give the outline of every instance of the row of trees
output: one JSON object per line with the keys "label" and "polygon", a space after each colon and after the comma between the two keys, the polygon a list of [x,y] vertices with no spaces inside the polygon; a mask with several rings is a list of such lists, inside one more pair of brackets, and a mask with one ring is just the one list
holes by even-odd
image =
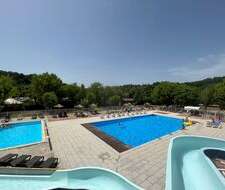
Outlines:
{"label": "row of trees", "polygon": [[210,104],[218,104],[221,108],[225,108],[225,80],[221,82],[202,87],[184,83],[160,82],[154,83],[150,85],[134,85],[112,86],[104,86],[100,83],[96,82],[87,87],[83,85],[71,84],[64,84],[61,79],[54,74],[44,73],[40,75],[32,75],[30,79],[23,83],[20,79],[19,83],[13,77],[2,75],[0,75],[0,104],[2,104],[6,98],[13,97],[30,97],[29,101],[25,102],[24,105],[27,108],[50,108],[59,103],[66,107],[72,107],[75,105],[80,104],[86,107],[92,104],[96,104],[98,106],[117,106],[122,104],[124,98],[132,98],[135,104],[142,104],[147,103],[161,105],[176,105],[180,106],[204,104],[206,106]]}

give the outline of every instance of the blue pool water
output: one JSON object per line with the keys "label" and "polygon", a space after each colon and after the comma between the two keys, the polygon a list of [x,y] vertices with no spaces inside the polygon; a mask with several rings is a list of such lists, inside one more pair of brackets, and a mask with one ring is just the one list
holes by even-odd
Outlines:
{"label": "blue pool water", "polygon": [[118,140],[124,144],[128,145],[131,147],[135,147],[163,136],[175,131],[182,129],[183,124],[183,120],[181,119],[174,118],[156,115],[145,115],[147,116],[142,116],[126,118],[107,121],[92,123],[92,125],[109,136],[113,137]]}
{"label": "blue pool water", "polygon": [[42,132],[41,121],[32,121],[30,122],[21,122],[9,124],[8,126],[4,128],[0,128],[0,149],[11,148],[28,144],[37,143],[42,141]]}

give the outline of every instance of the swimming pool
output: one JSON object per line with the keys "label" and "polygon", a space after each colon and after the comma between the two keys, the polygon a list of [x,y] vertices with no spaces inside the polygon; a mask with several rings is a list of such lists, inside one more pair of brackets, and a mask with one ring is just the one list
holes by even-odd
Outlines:
{"label": "swimming pool", "polygon": [[136,147],[145,143],[161,137],[176,131],[182,129],[183,125],[183,120],[181,119],[164,116],[156,115],[144,115],[146,116],[141,116],[126,118],[118,119],[114,120],[106,121],[91,123],[91,126],[93,126],[98,130],[111,137],[112,137],[131,148]]}
{"label": "swimming pool", "polygon": [[37,143],[42,141],[42,126],[41,121],[31,121],[29,122],[25,122],[11,123],[6,126],[7,127],[1,128],[0,129],[0,149],[4,149],[13,148],[20,146]]}

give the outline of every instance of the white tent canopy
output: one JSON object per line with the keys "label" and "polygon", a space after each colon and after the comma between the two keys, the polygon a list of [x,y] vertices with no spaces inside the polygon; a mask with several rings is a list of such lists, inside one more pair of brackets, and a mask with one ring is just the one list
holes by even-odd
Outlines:
{"label": "white tent canopy", "polygon": [[184,110],[188,111],[195,110],[199,111],[200,109],[200,107],[196,106],[186,106],[185,105]]}
{"label": "white tent canopy", "polygon": [[22,104],[22,102],[17,100],[13,98],[9,98],[5,100],[4,103],[9,105],[16,104]]}
{"label": "white tent canopy", "polygon": [[58,104],[53,107],[55,108],[63,108],[64,106],[60,104]]}

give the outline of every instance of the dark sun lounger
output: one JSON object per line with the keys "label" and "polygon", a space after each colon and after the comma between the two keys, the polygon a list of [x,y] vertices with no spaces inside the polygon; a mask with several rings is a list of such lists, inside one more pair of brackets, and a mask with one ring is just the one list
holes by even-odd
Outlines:
{"label": "dark sun lounger", "polygon": [[50,157],[52,158],[49,158],[45,161],[38,167],[42,168],[56,168],[58,164],[58,158]]}
{"label": "dark sun lounger", "polygon": [[23,166],[25,162],[26,162],[31,159],[31,155],[22,155],[20,156],[14,160],[10,162],[10,165],[14,167],[19,166]]}
{"label": "dark sun lounger", "polygon": [[18,157],[18,154],[8,154],[0,158],[0,165],[4,166],[9,165],[9,163]]}
{"label": "dark sun lounger", "polygon": [[24,166],[28,168],[38,167],[42,162],[43,162],[44,158],[43,156],[34,156],[33,158],[24,163]]}

